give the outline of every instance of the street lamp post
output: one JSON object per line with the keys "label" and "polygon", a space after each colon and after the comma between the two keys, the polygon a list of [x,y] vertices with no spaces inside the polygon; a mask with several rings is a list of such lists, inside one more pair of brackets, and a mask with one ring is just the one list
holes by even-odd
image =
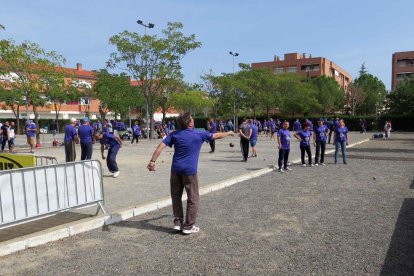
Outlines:
{"label": "street lamp post", "polygon": [[[234,130],[237,130],[238,128],[238,119],[236,122],[237,117],[236,116],[236,93],[235,96],[233,104],[233,114]],[[239,56],[239,53],[230,51],[229,54],[232,55],[233,65],[233,75],[234,77],[235,69],[234,63],[235,61],[235,57]]]}
{"label": "street lamp post", "polygon": [[[149,110],[148,99],[146,102],[146,118],[147,138],[149,141],[150,137],[150,128],[149,113],[148,108]],[[136,23],[144,27],[144,31],[146,36],[146,30],[147,28],[151,29],[155,27],[156,26],[152,23],[144,24],[142,20],[137,20]],[[143,81],[147,81],[148,77],[147,72],[147,64],[145,60],[145,80]]]}

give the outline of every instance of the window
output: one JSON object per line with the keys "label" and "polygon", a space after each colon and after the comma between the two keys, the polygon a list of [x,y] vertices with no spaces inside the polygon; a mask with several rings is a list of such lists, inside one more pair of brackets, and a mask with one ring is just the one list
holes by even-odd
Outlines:
{"label": "window", "polygon": [[277,74],[283,74],[284,72],[284,68],[280,67],[278,68],[274,68],[274,73]]}
{"label": "window", "polygon": [[301,67],[301,71],[307,71],[305,72],[312,71],[319,71],[320,67],[319,64],[313,64],[309,65],[302,65]]}
{"label": "window", "polygon": [[287,71],[290,73],[296,73],[297,71],[297,70],[296,66],[290,66],[292,67],[288,67]]}
{"label": "window", "polygon": [[90,98],[86,97],[82,97],[81,99],[80,97],[80,105],[90,105]]}

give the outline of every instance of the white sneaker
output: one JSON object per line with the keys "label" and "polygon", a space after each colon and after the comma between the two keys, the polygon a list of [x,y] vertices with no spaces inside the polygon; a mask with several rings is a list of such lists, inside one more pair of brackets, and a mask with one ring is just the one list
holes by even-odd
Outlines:
{"label": "white sneaker", "polygon": [[326,164],[325,163],[321,163],[322,166],[326,166]]}
{"label": "white sneaker", "polygon": [[117,178],[119,176],[120,172],[121,171],[116,171],[113,175],[114,178]]}
{"label": "white sneaker", "polygon": [[177,231],[181,231],[182,230],[182,226],[178,225],[174,225],[173,228],[173,229]]}
{"label": "white sneaker", "polygon": [[200,228],[194,225],[193,225],[192,229],[183,229],[182,233],[183,231],[183,235],[184,234],[188,235],[198,233],[200,230]]}
{"label": "white sneaker", "polygon": [[302,167],[306,167],[306,164],[302,164]]}
{"label": "white sneaker", "polygon": [[286,171],[290,171],[293,170],[289,167],[286,167],[285,169]]}
{"label": "white sneaker", "polygon": [[314,166],[318,167],[320,165],[317,163],[315,163]]}
{"label": "white sneaker", "polygon": [[281,168],[277,170],[281,173],[284,173],[284,170]]}
{"label": "white sneaker", "polygon": [[314,167],[314,164],[311,164],[308,166],[313,167]]}

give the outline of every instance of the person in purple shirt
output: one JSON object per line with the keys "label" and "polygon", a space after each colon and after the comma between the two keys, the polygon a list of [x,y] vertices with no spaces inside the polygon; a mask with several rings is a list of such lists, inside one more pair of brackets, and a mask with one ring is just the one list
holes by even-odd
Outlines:
{"label": "person in purple shirt", "polygon": [[256,143],[257,145],[258,135],[258,129],[257,122],[252,122],[252,120],[250,120],[250,125],[252,132],[250,138],[250,144],[252,152],[252,155],[249,157],[252,157],[257,158]]}
{"label": "person in purple shirt", "polygon": [[[209,122],[208,123],[208,131],[213,134],[217,132],[217,126],[214,118],[211,118]],[[215,140],[213,139],[209,142],[211,150],[209,153],[214,153],[215,151]]]}
{"label": "person in purple shirt", "polygon": [[293,125],[293,129],[296,133],[297,132],[301,130],[301,124],[299,120],[300,119],[296,119]]}
{"label": "person in purple shirt", "polygon": [[131,142],[132,145],[135,140],[137,144],[139,142],[139,138],[141,135],[141,128],[138,121],[135,121],[135,125],[133,127],[133,136]]}
{"label": "person in purple shirt", "polygon": [[[326,146],[327,136],[330,132],[330,131],[326,125],[324,125],[324,121],[322,117],[317,121],[318,125],[314,130],[314,134],[313,138],[314,144],[316,148],[315,161],[315,166],[321,165],[325,165],[324,160],[325,150]],[[320,160],[319,158],[320,155]]]}
{"label": "person in purple shirt", "polygon": [[[278,165],[278,169],[282,174],[284,171],[288,171],[292,170],[288,167],[288,159],[290,151],[290,143],[291,135],[289,129],[289,123],[288,121],[284,121],[282,125],[282,128],[278,131],[277,136],[278,146],[279,152]],[[282,164],[283,162],[283,166],[282,168]]]}
{"label": "person in purple shirt", "polygon": [[342,119],[338,121],[338,126],[335,130],[334,136],[335,146],[335,164],[337,164],[337,161],[339,146],[341,149],[343,161],[343,164],[347,164],[346,153],[346,144],[347,146],[349,142],[348,139],[348,130],[343,119]]}
{"label": "person in purple shirt", "polygon": [[77,122],[78,121],[74,118],[73,117],[70,121],[70,125],[69,123],[65,128],[64,144],[65,148],[65,152],[66,162],[71,162],[75,161],[76,157],[75,143],[78,143],[78,137],[75,126]]}
{"label": "person in purple shirt", "polygon": [[80,140],[81,150],[81,160],[90,160],[92,156],[93,145],[94,141],[94,133],[93,129],[90,125],[88,117],[84,117],[86,118],[83,118],[83,123],[78,129],[78,135]]}
{"label": "person in purple shirt", "polygon": [[107,131],[104,132],[97,137],[97,139],[100,139],[104,141],[109,147],[106,160],[107,165],[108,169],[112,174],[113,172],[113,177],[116,178],[119,176],[120,172],[117,163],[116,158],[119,151],[122,146],[122,141],[118,134],[114,134],[112,129],[108,128]]}
{"label": "person in purple shirt", "polygon": [[27,142],[29,144],[31,153],[34,153],[35,141],[37,128],[35,122],[34,124],[31,120],[27,120],[29,121],[26,121],[25,132],[26,132]]}
{"label": "person in purple shirt", "polygon": [[[173,229],[184,232],[182,234],[191,234],[199,232],[199,228],[195,225],[197,213],[199,205],[199,196],[197,172],[198,162],[201,147],[204,142],[208,142],[214,139],[220,139],[235,134],[231,131],[223,133],[212,133],[205,131],[198,131],[194,129],[194,121],[189,112],[177,116],[177,124],[179,130],[171,133],[160,143],[154,152],[150,161],[147,167],[149,171],[155,171],[155,163],[160,154],[165,148],[174,146],[174,153],[171,168],[170,187],[174,219],[174,225]],[[187,208],[185,220],[184,217],[182,202],[182,195],[185,188],[187,196]]]}
{"label": "person in purple shirt", "polygon": [[301,158],[302,166],[306,168],[305,157],[305,152],[307,153],[309,166],[313,167],[312,160],[312,156],[311,152],[310,141],[312,134],[310,130],[310,126],[308,122],[303,123],[303,129],[295,133],[294,135],[300,142]]}

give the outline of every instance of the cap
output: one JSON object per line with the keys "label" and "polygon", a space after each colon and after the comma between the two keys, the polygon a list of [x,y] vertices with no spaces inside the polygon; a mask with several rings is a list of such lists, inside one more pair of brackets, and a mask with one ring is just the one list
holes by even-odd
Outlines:
{"label": "cap", "polygon": [[317,122],[324,122],[324,119],[323,118],[319,118]]}
{"label": "cap", "polygon": [[83,122],[89,122],[89,118],[88,117],[84,117],[83,120]]}
{"label": "cap", "polygon": [[71,118],[70,121],[72,123],[77,121],[77,119],[75,118]]}

